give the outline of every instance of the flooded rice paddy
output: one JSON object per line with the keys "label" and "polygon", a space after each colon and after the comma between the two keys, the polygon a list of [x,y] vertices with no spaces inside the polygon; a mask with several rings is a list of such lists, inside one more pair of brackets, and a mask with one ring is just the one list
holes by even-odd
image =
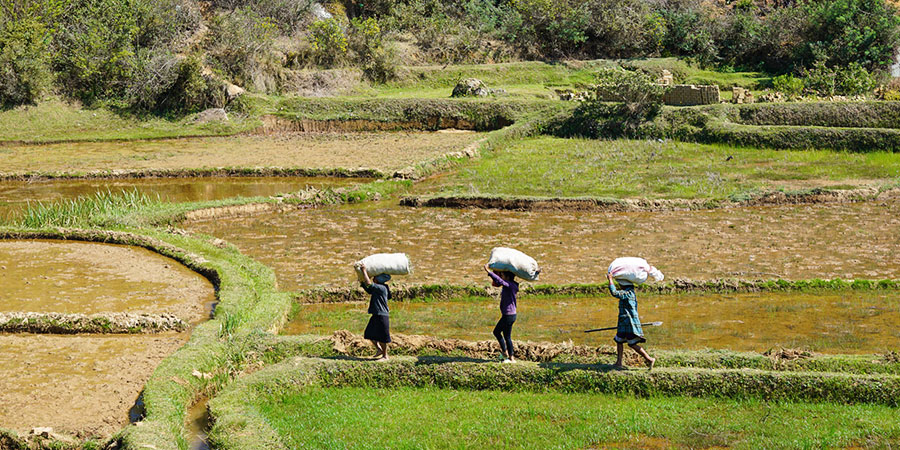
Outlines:
{"label": "flooded rice paddy", "polygon": [[84,196],[92,196],[99,192],[137,191],[151,197],[171,202],[185,202],[215,200],[239,197],[271,196],[278,194],[294,192],[308,188],[318,189],[340,187],[371,181],[365,178],[295,177],[190,177],[182,178],[104,179],[46,180],[24,181],[0,181],[0,219],[11,218],[27,207],[28,203],[41,202],[45,203],[72,199]]}
{"label": "flooded rice paddy", "polygon": [[[128,423],[129,413],[150,375],[159,363],[187,341],[190,333],[165,333],[153,335],[71,335],[0,334],[0,427],[23,432],[35,426],[52,426],[56,432],[80,436],[109,436]],[[208,317],[215,298],[214,288],[209,281],[178,262],[145,249],[119,245],[53,240],[0,240],[0,312],[51,312],[91,314],[113,312],[173,314],[187,322],[196,324]]]}
{"label": "flooded rice paddy", "polygon": [[[682,349],[724,349],[759,352],[778,347],[797,348],[826,353],[879,353],[900,348],[900,292],[846,292],[638,295],[639,311],[642,322],[663,321],[660,327],[645,327],[644,331],[651,348]],[[616,326],[618,301],[610,296],[597,298],[547,297],[524,297],[519,300],[518,317],[514,327],[513,339],[588,345],[611,344],[615,331],[584,333],[587,329]],[[392,331],[405,334],[417,334],[477,341],[493,339],[492,330],[499,317],[498,300],[476,298],[454,301],[430,302],[394,302],[390,304]],[[303,305],[298,316],[285,327],[284,334],[329,334],[341,328],[361,334],[370,316],[366,312],[367,304],[331,304]]]}
{"label": "flooded rice paddy", "polygon": [[493,246],[511,246],[534,256],[543,268],[540,282],[557,284],[603,282],[607,264],[618,255],[644,256],[670,278],[709,279],[721,277],[783,279],[835,278],[900,278],[900,202],[850,204],[804,205],[643,213],[619,213],[568,211],[535,211],[527,212],[471,209],[409,208],[383,203],[337,207],[201,221],[184,224],[189,229],[214,235],[235,244],[241,251],[274,268],[283,289],[354,285],[351,262],[375,252],[408,252],[415,272],[407,277],[394,277],[397,282],[416,284],[486,284],[481,268]]}
{"label": "flooded rice paddy", "polygon": [[187,341],[188,333],[145,336],[102,336],[10,335],[0,334],[0,360],[4,361],[0,369],[0,427],[24,433],[33,427],[50,426],[57,432],[85,436],[109,436],[128,424],[129,412],[156,366],[164,359]]}
{"label": "flooded rice paddy", "polygon": [[173,314],[190,323],[195,323],[207,317],[215,296],[213,287],[209,281],[178,262],[142,248],[116,245],[69,241],[33,240],[0,240],[0,278],[4,279],[0,287],[0,312],[46,312],[91,314],[113,312]]}

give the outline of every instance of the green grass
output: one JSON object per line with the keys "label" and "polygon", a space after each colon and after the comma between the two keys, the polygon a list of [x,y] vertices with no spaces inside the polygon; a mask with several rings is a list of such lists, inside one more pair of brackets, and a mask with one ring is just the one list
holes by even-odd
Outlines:
{"label": "green grass", "polygon": [[759,90],[770,84],[770,76],[756,72],[720,72],[701,69],[676,58],[651,58],[647,59],[622,61],[608,60],[576,61],[549,63],[534,61],[476,65],[422,66],[412,66],[401,68],[398,79],[383,85],[360,88],[350,97],[409,98],[444,98],[449,97],[455,84],[461,79],[470,78],[481,79],[489,88],[504,88],[510,97],[533,98],[557,97],[553,89],[583,89],[596,82],[596,73],[603,68],[619,66],[647,71],[659,77],[664,68],[672,72],[677,83],[694,84],[717,84],[724,92],[734,86],[755,90]]}
{"label": "green grass", "polygon": [[666,141],[616,140],[612,141],[540,137],[514,141],[461,168],[455,174],[437,184],[444,194],[565,197],[660,198],[708,198],[721,199],[760,191],[819,187],[897,183],[900,179],[900,155],[882,152],[861,154],[827,151],[783,151]]}
{"label": "green grass", "polygon": [[288,448],[549,448],[581,448],[616,443],[639,447],[644,436],[660,439],[671,444],[694,447],[729,446],[740,448],[792,448],[835,447],[866,443],[885,445],[899,442],[900,430],[896,409],[882,406],[849,406],[829,404],[720,400],[673,397],[643,399],[625,395],[502,392],[401,388],[388,390],[365,388],[306,388],[299,391],[262,395],[253,402]]}
{"label": "green grass", "polygon": [[24,106],[4,111],[0,109],[0,142],[9,141],[28,143],[39,143],[61,141],[92,141],[149,139],[192,136],[228,135],[251,129],[260,124],[254,119],[242,118],[232,114],[228,122],[200,124],[193,123],[194,116],[189,116],[179,120],[170,120],[154,117],[137,118],[118,114],[106,109],[87,109],[58,100],[51,99],[34,106]]}
{"label": "green grass", "polygon": [[94,196],[86,196],[57,202],[29,204],[16,225],[31,228],[60,227],[77,227],[108,226],[119,223],[136,211],[145,208],[159,207],[163,204],[159,197],[153,198],[134,189],[130,191],[122,191],[115,193],[109,190],[97,192]]}

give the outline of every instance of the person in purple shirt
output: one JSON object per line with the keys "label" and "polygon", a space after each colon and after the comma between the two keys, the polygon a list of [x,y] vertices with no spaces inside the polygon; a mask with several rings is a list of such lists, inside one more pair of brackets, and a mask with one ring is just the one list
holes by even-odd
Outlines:
{"label": "person in purple shirt", "polygon": [[511,329],[514,322],[516,321],[517,313],[516,307],[519,285],[515,280],[515,276],[512,272],[504,271],[493,272],[486,263],[483,267],[492,280],[494,286],[502,286],[500,301],[500,308],[502,316],[492,332],[499,342],[502,354],[504,358],[503,363],[515,363],[514,350],[511,335]]}

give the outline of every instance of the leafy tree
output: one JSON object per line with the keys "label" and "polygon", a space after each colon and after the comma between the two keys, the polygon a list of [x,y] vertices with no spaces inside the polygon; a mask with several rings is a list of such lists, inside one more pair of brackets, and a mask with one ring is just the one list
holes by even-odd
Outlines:
{"label": "leafy tree", "polygon": [[832,66],[845,66],[853,63],[857,63],[868,69],[884,67],[890,64],[896,48],[900,42],[898,31],[900,23],[896,7],[884,0],[819,0],[805,2],[797,12],[808,20],[803,32],[803,43],[798,46],[796,56],[798,65],[802,67],[810,67],[817,61],[823,61]]}

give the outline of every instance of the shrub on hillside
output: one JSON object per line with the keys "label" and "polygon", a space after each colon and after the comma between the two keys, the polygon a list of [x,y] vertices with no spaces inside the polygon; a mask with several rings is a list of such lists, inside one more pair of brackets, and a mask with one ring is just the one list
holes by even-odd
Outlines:
{"label": "shrub on hillside", "polygon": [[212,65],[226,74],[238,85],[264,92],[277,89],[276,77],[281,67],[280,62],[274,53],[274,40],[277,35],[277,26],[249,8],[242,8],[222,16],[216,17],[210,25],[210,35],[208,39],[208,56]]}
{"label": "shrub on hillside", "polygon": [[361,68],[366,78],[372,81],[382,83],[394,78],[396,74],[396,63],[392,51],[383,44],[382,31],[376,19],[370,17],[366,19],[355,18],[351,20],[348,41],[348,46],[352,52],[355,64]]}
{"label": "shrub on hillside", "polygon": [[856,63],[851,63],[845,67],[827,67],[824,62],[820,61],[812,69],[805,71],[805,85],[808,91],[819,96],[850,95],[864,95],[872,92],[878,84],[876,78],[861,65]]}
{"label": "shrub on hillside", "polygon": [[900,19],[895,5],[884,0],[823,0],[803,2],[796,13],[805,19],[805,26],[797,43],[796,57],[798,66],[811,67],[815,62],[823,60],[832,66],[846,66],[852,63],[858,64],[867,69],[872,69],[890,64],[896,48],[900,42]]}
{"label": "shrub on hillside", "polygon": [[218,8],[232,10],[248,8],[252,10],[258,15],[267,19],[278,26],[282,33],[290,34],[297,30],[302,28],[312,19],[311,12],[313,1],[308,0],[213,0],[212,4]]}
{"label": "shrub on hillside", "polygon": [[54,67],[57,72],[59,81],[68,93],[88,104],[103,100],[121,100],[120,95],[127,81],[135,75],[135,58],[137,39],[140,30],[138,18],[130,0],[73,0],[58,24],[58,29],[54,35]]}
{"label": "shrub on hillside", "polygon": [[796,97],[802,94],[805,86],[803,79],[794,76],[790,74],[786,74],[772,78],[772,84],[775,91],[780,92],[790,97]]}
{"label": "shrub on hillside", "polygon": [[[647,121],[652,120],[659,112],[662,106],[662,99],[667,87],[657,84],[653,78],[641,72],[618,69],[602,69],[597,76],[597,85],[592,96],[574,110],[570,119],[562,121],[552,133],[562,135],[578,135],[588,137],[607,137],[636,136],[641,125]],[[610,101],[619,102],[611,105]]]}
{"label": "shrub on hillside", "polygon": [[318,65],[326,67],[333,67],[344,61],[348,53],[349,45],[347,38],[340,24],[337,19],[332,18],[318,21],[310,25],[308,37],[315,61]]}
{"label": "shrub on hillside", "polygon": [[47,52],[45,35],[49,32],[41,21],[33,17],[27,18],[22,17],[0,23],[0,108],[35,103],[49,86],[51,79],[50,60]]}
{"label": "shrub on hillside", "polygon": [[153,52],[139,59],[141,64],[138,76],[134,79],[129,92],[132,103],[136,109],[168,115],[178,115],[196,112],[212,107],[221,107],[225,105],[224,86],[212,77],[204,75],[201,62],[197,57],[181,58],[167,52]]}

